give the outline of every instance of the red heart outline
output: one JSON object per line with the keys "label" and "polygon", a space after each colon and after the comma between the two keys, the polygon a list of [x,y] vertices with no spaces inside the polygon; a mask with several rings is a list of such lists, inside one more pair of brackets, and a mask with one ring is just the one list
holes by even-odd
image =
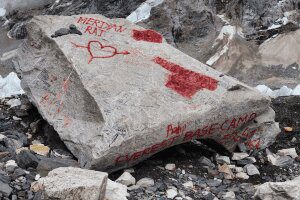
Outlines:
{"label": "red heart outline", "polygon": [[[90,58],[88,62],[89,63],[95,58],[110,58],[116,55],[117,54],[117,49],[115,47],[103,45],[100,41],[89,41],[88,44],[87,48],[90,55]],[[101,51],[102,50],[106,48],[111,49],[113,50],[111,55],[103,56],[96,56],[94,51],[93,53],[91,47],[91,46],[93,43],[97,43],[99,46]],[[108,52],[110,52],[109,50]]]}

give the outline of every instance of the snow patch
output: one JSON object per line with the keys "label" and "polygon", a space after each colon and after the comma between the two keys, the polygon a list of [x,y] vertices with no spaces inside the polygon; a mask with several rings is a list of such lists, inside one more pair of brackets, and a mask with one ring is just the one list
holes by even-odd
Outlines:
{"label": "snow patch", "polygon": [[[229,44],[230,42],[234,37],[237,34],[242,37],[243,37],[243,34],[241,29],[231,25],[226,25],[222,27],[222,28],[212,47],[213,48],[219,43],[217,42],[223,40],[225,36],[229,38],[228,39],[227,43],[223,46],[222,50],[218,52],[209,59],[206,63],[207,64],[211,66],[212,65],[224,54],[229,50]],[[223,16],[225,15],[218,15],[224,22],[229,23],[225,17]]]}
{"label": "snow patch", "polygon": [[0,17],[1,17],[5,16],[6,12],[6,9],[2,8],[0,8]]}
{"label": "snow patch", "polygon": [[0,98],[4,98],[13,96],[14,95],[18,95],[23,94],[25,93],[21,87],[21,81],[18,77],[16,73],[12,72],[8,75],[8,76],[4,78],[0,75]]}
{"label": "snow patch", "polygon": [[272,24],[269,28],[268,26],[268,30],[275,29],[287,24],[289,21],[287,17],[289,17],[287,16],[289,15],[285,16],[276,20],[274,24]]}
{"label": "snow patch", "polygon": [[155,7],[164,2],[164,0],[148,0],[145,2],[127,17],[126,19],[134,23],[136,23],[144,20],[149,18],[150,16],[151,10],[154,6]]}
{"label": "snow patch", "polygon": [[269,97],[274,98],[282,96],[296,96],[300,95],[300,84],[293,89],[289,88],[286,86],[284,86],[277,90],[273,90],[268,87],[269,86],[264,85],[260,85],[256,86],[256,89],[262,93],[264,95]]}

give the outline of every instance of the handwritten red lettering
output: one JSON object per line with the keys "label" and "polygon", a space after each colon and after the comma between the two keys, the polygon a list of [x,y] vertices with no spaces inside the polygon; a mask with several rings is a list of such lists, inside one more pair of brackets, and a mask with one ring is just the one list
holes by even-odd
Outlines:
{"label": "handwritten red lettering", "polygon": [[97,19],[91,18],[79,17],[77,21],[78,24],[81,24],[86,26],[84,33],[101,37],[104,33],[108,31],[113,30],[118,33],[121,33],[125,31],[127,29],[122,25],[118,25],[114,23],[112,24],[108,24],[110,23]]}

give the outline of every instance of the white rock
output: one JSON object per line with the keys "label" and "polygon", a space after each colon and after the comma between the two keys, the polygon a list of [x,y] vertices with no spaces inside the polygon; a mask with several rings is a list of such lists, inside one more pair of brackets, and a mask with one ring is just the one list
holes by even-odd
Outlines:
{"label": "white rock", "polygon": [[258,167],[256,167],[252,164],[247,164],[244,168],[247,173],[249,176],[258,175],[260,174],[259,170],[256,168]]}
{"label": "white rock", "polygon": [[165,169],[170,171],[174,171],[176,169],[176,165],[174,164],[166,164]]}
{"label": "white rock", "polygon": [[115,182],[120,183],[126,186],[130,186],[135,184],[136,183],[136,179],[129,173],[128,172],[124,172]]}
{"label": "white rock", "polygon": [[127,200],[127,198],[129,195],[127,191],[127,186],[123,185],[119,183],[117,183],[108,179],[107,184],[105,195],[105,200]]}
{"label": "white rock", "polygon": [[168,189],[166,192],[166,194],[167,198],[172,199],[174,199],[178,194],[177,190],[173,189]]}
{"label": "white rock", "polygon": [[16,167],[18,167],[17,162],[16,164],[15,160],[8,160],[5,165],[5,168],[7,172],[13,172]]}
{"label": "white rock", "polygon": [[250,156],[246,153],[233,153],[232,160],[241,160],[247,157],[248,157]]}
{"label": "white rock", "polygon": [[35,179],[35,181],[37,181],[41,178],[40,174],[36,174]]}
{"label": "white rock", "polygon": [[217,156],[216,159],[217,162],[221,164],[227,163],[226,164],[230,165],[230,158],[227,156]]}
{"label": "white rock", "polygon": [[244,179],[245,180],[249,179],[249,177],[246,173],[242,172],[240,172],[236,174],[236,178],[240,179]]}
{"label": "white rock", "polygon": [[107,178],[108,174],[103,172],[88,170],[77,168],[69,167],[63,168],[57,168],[53,170],[49,173],[47,177],[41,178],[37,182],[43,186],[43,192],[47,199],[68,200],[78,199],[83,200],[103,200],[105,196],[105,191],[107,184]]}
{"label": "white rock", "polygon": [[193,182],[192,181],[188,181],[186,182],[182,185],[186,188],[192,189],[194,186]]}
{"label": "white rock", "polygon": [[21,105],[21,103],[20,99],[10,99],[6,104],[10,106],[10,108],[16,107]]}
{"label": "white rock", "polygon": [[295,148],[288,148],[290,149],[285,149],[279,150],[277,151],[277,155],[282,156],[289,156],[295,159],[297,156],[298,158],[298,155]]}
{"label": "white rock", "polygon": [[135,184],[141,187],[149,187],[154,186],[154,180],[150,178],[143,178],[141,179]]}
{"label": "white rock", "polygon": [[226,192],[223,196],[222,194],[222,199],[227,200],[234,200],[235,198],[235,193],[233,191],[230,191]]}
{"label": "white rock", "polygon": [[235,170],[236,173],[243,172],[244,172],[244,169],[241,167],[236,167]]}
{"label": "white rock", "polygon": [[14,116],[13,117],[12,116],[13,120],[17,121],[21,121],[22,119],[18,117]]}
{"label": "white rock", "polygon": [[256,198],[254,199],[273,200],[296,200],[300,199],[300,177],[298,177],[293,180],[284,182],[268,182],[258,186],[257,190],[254,196]]}

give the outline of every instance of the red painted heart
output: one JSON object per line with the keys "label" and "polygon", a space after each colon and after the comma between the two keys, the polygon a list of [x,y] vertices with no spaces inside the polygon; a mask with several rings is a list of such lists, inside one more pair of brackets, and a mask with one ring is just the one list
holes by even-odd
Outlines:
{"label": "red painted heart", "polygon": [[110,58],[118,54],[116,48],[111,46],[106,46],[101,43],[102,42],[96,41],[89,41],[87,48],[89,53],[91,57],[89,61],[89,63],[95,58]]}

